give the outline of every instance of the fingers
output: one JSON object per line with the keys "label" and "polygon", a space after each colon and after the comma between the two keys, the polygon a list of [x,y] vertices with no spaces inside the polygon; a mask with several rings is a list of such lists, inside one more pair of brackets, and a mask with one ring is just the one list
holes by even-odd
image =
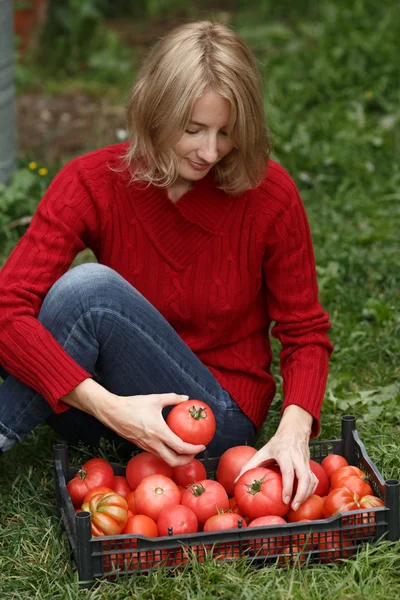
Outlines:
{"label": "fingers", "polygon": [[289,504],[292,497],[294,478],[295,473],[293,468],[290,463],[282,464],[278,462],[281,471],[282,479],[282,499],[285,504]]}
{"label": "fingers", "polygon": [[300,505],[310,496],[313,494],[318,484],[318,479],[312,471],[307,469],[303,467],[298,476],[298,484],[296,494],[294,498],[291,506],[293,510],[297,510]]}
{"label": "fingers", "polygon": [[160,438],[162,442],[178,455],[192,455],[194,456],[199,453],[204,451],[207,448],[203,445],[199,444],[195,445],[185,442],[174,433],[172,431],[166,424],[162,434]]}
{"label": "fingers", "polygon": [[159,401],[161,407],[164,407],[181,403],[188,400],[190,396],[173,393],[164,393],[162,394],[156,394],[150,395]]}

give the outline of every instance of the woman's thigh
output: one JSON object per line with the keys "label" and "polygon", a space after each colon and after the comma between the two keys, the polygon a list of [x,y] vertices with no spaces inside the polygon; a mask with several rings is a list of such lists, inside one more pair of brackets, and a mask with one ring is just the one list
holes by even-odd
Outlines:
{"label": "woman's thigh", "polygon": [[[91,264],[77,267],[66,274],[53,286],[45,300],[39,318],[69,354],[109,391],[121,397],[121,403],[124,396],[171,392],[188,395],[206,402],[214,411],[217,423],[217,432],[208,449],[211,454],[219,454],[230,446],[247,442],[251,443],[255,430],[253,425],[230,396],[157,310],[134,288],[122,277],[107,267]],[[64,413],[51,415],[48,423],[66,438],[79,438],[88,443],[96,443],[100,437],[118,438],[93,418],[75,409],[71,409]],[[3,383],[10,385],[11,376]]]}

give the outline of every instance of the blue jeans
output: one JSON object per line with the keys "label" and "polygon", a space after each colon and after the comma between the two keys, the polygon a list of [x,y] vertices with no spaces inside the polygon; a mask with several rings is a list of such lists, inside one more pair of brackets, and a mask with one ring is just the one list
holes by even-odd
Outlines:
{"label": "blue jeans", "polygon": [[[38,318],[73,359],[92,375],[94,379],[112,393],[123,396],[173,392],[202,400],[210,406],[215,413],[217,428],[214,438],[207,448],[210,456],[218,456],[229,447],[252,442],[255,432],[254,425],[163,317],[144,297],[121,276],[108,267],[96,264],[84,264],[68,271],[50,289],[44,301]],[[82,442],[91,446],[98,446],[101,438],[123,442],[121,438],[93,417],[75,408],[56,415],[42,396],[9,374],[0,386],[0,450],[5,450],[24,438],[38,424],[46,422],[54,428],[62,438],[70,443]],[[164,418],[172,407],[163,410]]]}

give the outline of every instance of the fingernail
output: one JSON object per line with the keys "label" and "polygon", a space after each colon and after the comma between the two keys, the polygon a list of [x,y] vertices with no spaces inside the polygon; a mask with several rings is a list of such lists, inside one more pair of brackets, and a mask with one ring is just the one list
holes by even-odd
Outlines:
{"label": "fingernail", "polygon": [[297,511],[297,510],[299,507],[299,503],[296,502],[293,506],[293,510],[296,511]]}
{"label": "fingernail", "polygon": [[189,398],[189,396],[187,395],[181,395],[181,396],[184,400],[188,400]]}
{"label": "fingernail", "polygon": [[290,501],[290,496],[285,496],[284,501],[285,504],[288,504]]}

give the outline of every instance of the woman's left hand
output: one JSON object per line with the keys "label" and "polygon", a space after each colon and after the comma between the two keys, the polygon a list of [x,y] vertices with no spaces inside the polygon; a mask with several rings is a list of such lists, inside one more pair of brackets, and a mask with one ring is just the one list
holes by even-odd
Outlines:
{"label": "woman's left hand", "polygon": [[282,497],[285,504],[289,504],[292,497],[294,478],[297,475],[298,481],[296,494],[290,506],[294,511],[314,492],[318,484],[318,479],[310,469],[310,463],[309,441],[311,430],[312,416],[303,409],[295,405],[290,405],[285,410],[276,434],[244,465],[237,479],[247,470],[261,466],[268,466],[268,463],[277,462],[281,470],[283,487]]}

